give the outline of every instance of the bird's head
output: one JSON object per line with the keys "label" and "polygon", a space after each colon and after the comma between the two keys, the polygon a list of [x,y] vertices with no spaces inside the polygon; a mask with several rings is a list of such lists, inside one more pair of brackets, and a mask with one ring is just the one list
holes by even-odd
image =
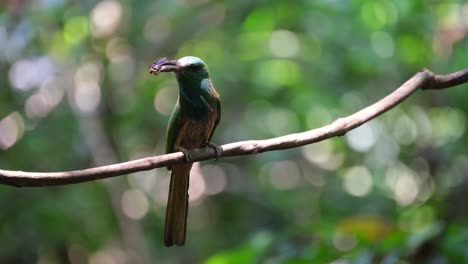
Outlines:
{"label": "bird's head", "polygon": [[192,56],[187,56],[181,58],[177,60],[169,60],[166,58],[162,58],[155,60],[148,71],[152,74],[156,74],[162,72],[174,72],[178,78],[191,79],[204,79],[209,78],[209,73],[207,65],[203,62],[200,58]]}
{"label": "bird's head", "polygon": [[169,60],[166,58],[161,58],[153,62],[148,71],[152,74],[157,74],[163,72],[174,72],[176,76],[179,87],[179,99],[181,107],[189,107],[189,115],[191,119],[198,120],[214,110],[215,105],[209,105],[214,102],[206,102],[207,98],[219,98],[219,94],[215,90],[211,81],[207,65],[198,57],[191,56],[187,56],[176,60]]}

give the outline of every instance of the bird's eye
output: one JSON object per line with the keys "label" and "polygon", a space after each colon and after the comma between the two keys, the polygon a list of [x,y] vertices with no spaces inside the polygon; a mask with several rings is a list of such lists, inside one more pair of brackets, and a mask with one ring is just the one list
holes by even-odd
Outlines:
{"label": "bird's eye", "polygon": [[202,65],[198,64],[194,64],[189,67],[193,70],[200,70],[202,67]]}

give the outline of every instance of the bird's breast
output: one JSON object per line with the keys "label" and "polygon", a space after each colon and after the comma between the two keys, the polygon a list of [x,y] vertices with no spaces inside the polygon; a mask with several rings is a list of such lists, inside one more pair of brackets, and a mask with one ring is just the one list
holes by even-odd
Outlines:
{"label": "bird's breast", "polygon": [[178,149],[178,147],[182,147],[188,149],[198,148],[203,146],[209,139],[212,130],[214,129],[216,117],[216,113],[212,113],[203,118],[199,120],[193,120],[189,118],[185,118],[182,126],[175,142],[175,149]]}

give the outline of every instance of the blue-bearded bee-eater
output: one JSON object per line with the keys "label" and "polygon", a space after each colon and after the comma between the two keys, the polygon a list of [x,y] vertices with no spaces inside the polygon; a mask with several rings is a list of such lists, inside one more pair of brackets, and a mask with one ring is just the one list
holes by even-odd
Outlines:
{"label": "blue-bearded bee-eater", "polygon": [[177,60],[157,59],[150,67],[150,73],[155,74],[162,72],[174,72],[179,86],[179,96],[170,118],[166,138],[166,153],[170,153],[180,151],[184,152],[187,163],[172,166],[167,168],[172,171],[166,213],[164,239],[165,247],[174,245],[181,246],[185,244],[188,206],[189,175],[193,164],[186,150],[208,146],[213,146],[219,156],[222,149],[209,142],[220,120],[221,114],[219,95],[212,83],[207,65],[199,57],[187,56]]}

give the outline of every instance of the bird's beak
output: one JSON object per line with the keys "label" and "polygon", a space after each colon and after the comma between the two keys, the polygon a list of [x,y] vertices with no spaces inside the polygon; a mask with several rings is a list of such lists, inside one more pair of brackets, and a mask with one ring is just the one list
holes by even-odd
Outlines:
{"label": "bird's beak", "polygon": [[169,60],[166,58],[160,58],[153,62],[154,63],[150,66],[149,73],[154,74],[156,74],[162,72],[171,72],[176,71],[179,69],[177,65],[177,60]]}

